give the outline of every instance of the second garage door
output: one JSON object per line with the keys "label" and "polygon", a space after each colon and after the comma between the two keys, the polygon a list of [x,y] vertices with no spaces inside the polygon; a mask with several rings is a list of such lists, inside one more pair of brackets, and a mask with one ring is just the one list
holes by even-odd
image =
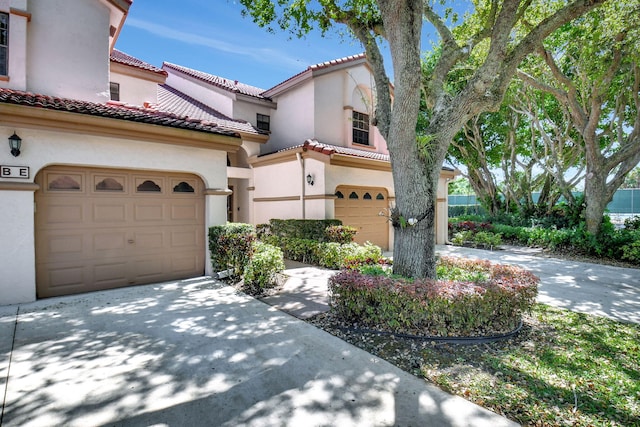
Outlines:
{"label": "second garage door", "polygon": [[344,225],[352,226],[358,229],[358,233],[355,241],[361,244],[368,241],[377,245],[387,251],[389,243],[389,226],[385,211],[389,207],[388,196],[386,188],[368,187],[340,186],[336,188],[335,213],[335,218],[340,219]]}
{"label": "second garage door", "polygon": [[204,197],[202,181],[197,176],[154,172],[64,167],[59,166],[45,168],[35,179],[41,188],[36,193],[36,270],[37,294],[39,298],[85,292],[196,276],[204,273],[205,251]]}

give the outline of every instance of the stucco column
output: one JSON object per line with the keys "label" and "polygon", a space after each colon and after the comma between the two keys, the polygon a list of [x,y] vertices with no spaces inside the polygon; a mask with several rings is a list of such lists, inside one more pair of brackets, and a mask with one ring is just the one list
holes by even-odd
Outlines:
{"label": "stucco column", "polygon": [[0,260],[0,305],[4,305],[36,301],[36,295],[34,221],[34,192],[39,188],[37,184],[29,183],[0,182],[0,198],[3,202],[0,206],[0,241],[2,245]]}

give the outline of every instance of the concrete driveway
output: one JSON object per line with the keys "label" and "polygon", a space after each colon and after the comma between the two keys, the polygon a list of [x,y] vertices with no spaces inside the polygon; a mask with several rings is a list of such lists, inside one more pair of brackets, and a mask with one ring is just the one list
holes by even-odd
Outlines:
{"label": "concrete driveway", "polygon": [[462,399],[445,393],[435,387],[308,324],[208,278],[190,280],[45,300],[30,304],[0,308],[0,393],[4,396],[1,426],[302,426],[500,426],[515,425],[506,419]]}

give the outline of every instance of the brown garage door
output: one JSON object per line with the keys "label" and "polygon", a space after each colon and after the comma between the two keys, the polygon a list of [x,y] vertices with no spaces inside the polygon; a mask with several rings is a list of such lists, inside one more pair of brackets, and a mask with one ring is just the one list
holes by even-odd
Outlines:
{"label": "brown garage door", "polygon": [[356,242],[361,243],[368,241],[377,245],[386,250],[388,249],[389,227],[387,217],[379,214],[389,207],[388,200],[388,192],[385,188],[365,187],[340,186],[336,188],[335,213],[335,218],[340,219],[344,225],[349,225],[357,228]]}
{"label": "brown garage door", "polygon": [[77,168],[56,166],[43,169],[35,179],[41,188],[36,193],[36,210],[35,221],[37,295],[41,298],[197,276],[204,273],[205,239],[203,183],[197,176],[137,171]]}

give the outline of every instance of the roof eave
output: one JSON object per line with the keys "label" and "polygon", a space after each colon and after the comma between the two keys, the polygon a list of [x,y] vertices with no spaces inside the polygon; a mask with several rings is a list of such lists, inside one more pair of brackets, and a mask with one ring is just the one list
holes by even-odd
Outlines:
{"label": "roof eave", "polygon": [[155,124],[143,123],[125,120],[43,108],[5,103],[0,103],[0,125],[20,127],[32,129],[55,131],[118,138],[131,139],[141,141],[161,143],[234,152],[239,149],[242,141],[239,135],[233,136],[198,130],[177,128]]}

